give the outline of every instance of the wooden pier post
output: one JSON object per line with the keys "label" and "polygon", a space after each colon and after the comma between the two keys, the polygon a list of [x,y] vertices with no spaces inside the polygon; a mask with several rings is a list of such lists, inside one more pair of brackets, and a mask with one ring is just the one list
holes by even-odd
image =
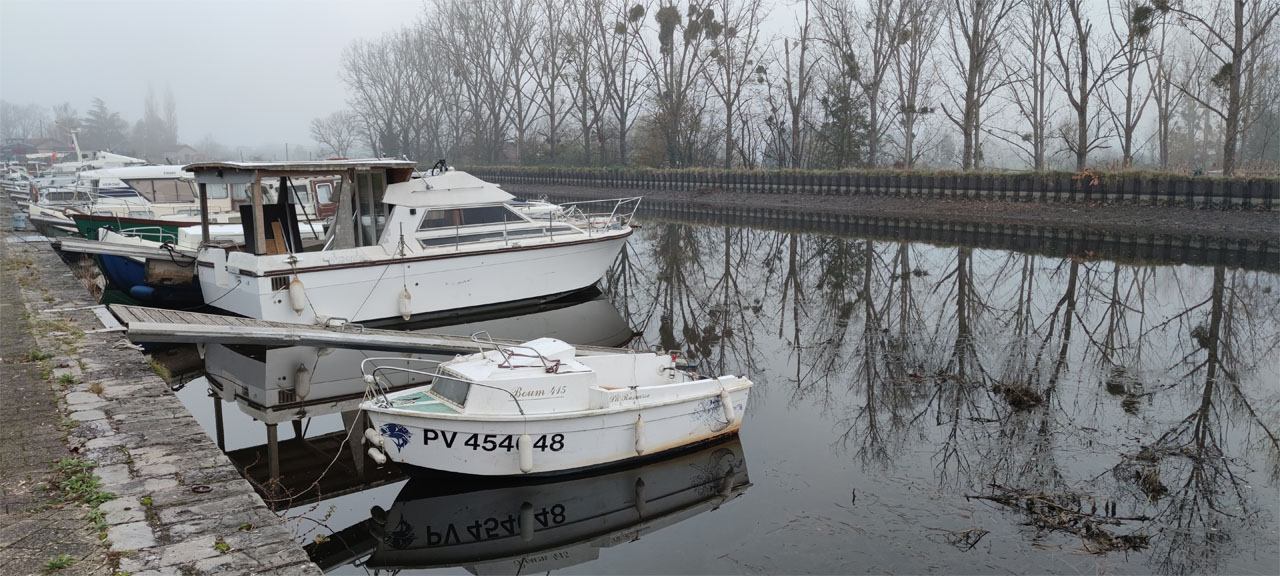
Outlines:
{"label": "wooden pier post", "polygon": [[218,448],[224,452],[226,451],[225,444],[225,431],[221,397],[216,393],[210,395],[214,404],[215,428],[215,438]]}
{"label": "wooden pier post", "polygon": [[268,463],[269,469],[269,480],[275,482],[279,482],[279,453],[277,424],[266,424],[267,430]]}

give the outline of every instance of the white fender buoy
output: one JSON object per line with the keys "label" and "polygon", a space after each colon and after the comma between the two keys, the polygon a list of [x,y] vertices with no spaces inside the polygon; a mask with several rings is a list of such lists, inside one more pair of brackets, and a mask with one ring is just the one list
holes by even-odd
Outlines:
{"label": "white fender buoy", "polygon": [[722,388],[719,394],[719,396],[723,412],[727,422],[731,424],[735,421],[735,412],[730,395],[726,389]]}
{"label": "white fender buoy", "polygon": [[520,510],[520,535],[523,542],[527,543],[533,541],[534,531],[534,513],[532,504],[526,501],[522,503]]}
{"label": "white fender buoy", "polygon": [[638,415],[635,427],[635,451],[637,455],[642,455],[645,453],[644,432],[644,423],[642,417]]}
{"label": "white fender buoy", "polygon": [[531,437],[525,433],[519,436],[517,444],[520,460],[520,468],[522,472],[527,474],[533,470],[533,441]]}
{"label": "white fender buoy", "polygon": [[298,400],[305,400],[310,393],[311,377],[310,371],[307,367],[305,363],[300,363],[295,371],[294,378],[294,394]]}
{"label": "white fender buoy", "polygon": [[367,428],[364,433],[363,440],[368,443],[376,447],[381,448],[385,447],[385,440],[374,428]]}
{"label": "white fender buoy", "polygon": [[642,478],[637,478],[634,491],[635,503],[634,505],[639,517],[643,519],[646,514],[647,500],[645,494],[645,483]]}
{"label": "white fender buoy", "polygon": [[406,286],[402,288],[398,301],[398,311],[402,318],[407,321],[411,318],[413,310],[412,305],[412,297]]}
{"label": "white fender buoy", "polygon": [[291,307],[299,317],[304,310],[306,307],[306,297],[304,285],[296,275],[288,287],[289,299]]}
{"label": "white fender buoy", "polygon": [[368,455],[379,465],[385,464],[387,460],[387,456],[376,447],[370,447],[368,450]]}

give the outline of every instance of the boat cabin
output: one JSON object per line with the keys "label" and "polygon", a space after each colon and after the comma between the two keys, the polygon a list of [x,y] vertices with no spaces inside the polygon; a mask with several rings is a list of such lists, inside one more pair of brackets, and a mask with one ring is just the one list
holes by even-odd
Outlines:
{"label": "boat cabin", "polygon": [[[333,214],[324,251],[378,246],[383,249],[368,257],[417,254],[444,247],[462,250],[498,243],[504,247],[518,247],[538,240],[552,241],[572,235],[589,236],[594,228],[619,228],[627,223],[640,199],[628,199],[619,204],[609,200],[610,211],[593,220],[579,210],[580,218],[571,218],[563,211],[530,212],[512,203],[514,197],[495,185],[463,172],[445,169],[419,172],[413,162],[394,160],[344,160],[290,163],[236,162],[199,163],[187,166],[201,189],[209,192],[220,186],[245,187],[253,204],[244,206],[245,252],[260,256],[303,252],[287,237],[276,246],[274,230],[277,225],[282,232],[297,226],[284,221],[281,210],[272,206],[311,204],[317,216]],[[277,189],[290,191],[271,200],[266,182],[278,182]]]}
{"label": "boat cabin", "polygon": [[[282,232],[297,228],[296,224],[297,210],[283,210],[284,206],[311,206],[306,216],[318,219],[321,193],[329,200],[338,199],[333,233],[335,247],[371,245],[385,223],[386,208],[381,205],[387,184],[409,181],[417,165],[409,161],[385,159],[358,160],[291,162],[208,162],[189,165],[184,169],[194,174],[201,199],[227,194],[242,213],[241,223],[244,227],[245,252],[262,255],[302,252],[300,243],[295,243]],[[208,241],[208,218],[202,220],[202,236]],[[312,181],[327,185],[321,188],[311,188]],[[202,200],[202,212],[207,216],[210,212]],[[282,231],[277,243],[276,228]]]}
{"label": "boat cabin", "polygon": [[[605,409],[667,398],[674,400],[682,396],[719,390],[718,379],[700,377],[670,355],[636,351],[578,354],[574,346],[557,339],[543,337],[517,345],[502,346],[484,353],[458,358],[440,365],[429,388],[421,393],[393,398],[392,407],[426,412],[474,415],[529,415]],[[705,379],[705,385],[689,385]]]}

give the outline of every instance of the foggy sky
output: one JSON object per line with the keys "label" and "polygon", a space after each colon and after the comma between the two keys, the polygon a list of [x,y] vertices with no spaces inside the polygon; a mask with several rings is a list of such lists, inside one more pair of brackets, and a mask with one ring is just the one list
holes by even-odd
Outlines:
{"label": "foggy sky", "polygon": [[131,124],[141,117],[148,84],[154,88],[158,104],[162,104],[166,89],[172,89],[177,106],[180,142],[194,145],[208,134],[224,144],[258,145],[290,142],[312,146],[309,130],[310,119],[345,108],[345,89],[339,78],[341,50],[356,38],[376,38],[409,22],[421,13],[422,0],[286,0],[282,1],[208,0],[0,0],[0,98],[12,103],[51,106],[66,100],[83,116],[96,96]]}

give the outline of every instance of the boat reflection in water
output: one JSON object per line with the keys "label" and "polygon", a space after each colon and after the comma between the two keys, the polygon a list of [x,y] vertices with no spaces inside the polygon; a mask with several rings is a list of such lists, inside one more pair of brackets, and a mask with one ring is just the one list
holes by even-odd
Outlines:
{"label": "boat reflection in water", "polygon": [[631,541],[704,512],[712,511],[743,494],[750,487],[743,447],[737,437],[649,464],[553,481],[512,483],[474,477],[442,474],[412,480],[404,486],[389,511],[373,508],[368,524],[375,546],[363,567],[385,569],[463,566],[473,574],[539,573],[597,560],[601,549]]}

